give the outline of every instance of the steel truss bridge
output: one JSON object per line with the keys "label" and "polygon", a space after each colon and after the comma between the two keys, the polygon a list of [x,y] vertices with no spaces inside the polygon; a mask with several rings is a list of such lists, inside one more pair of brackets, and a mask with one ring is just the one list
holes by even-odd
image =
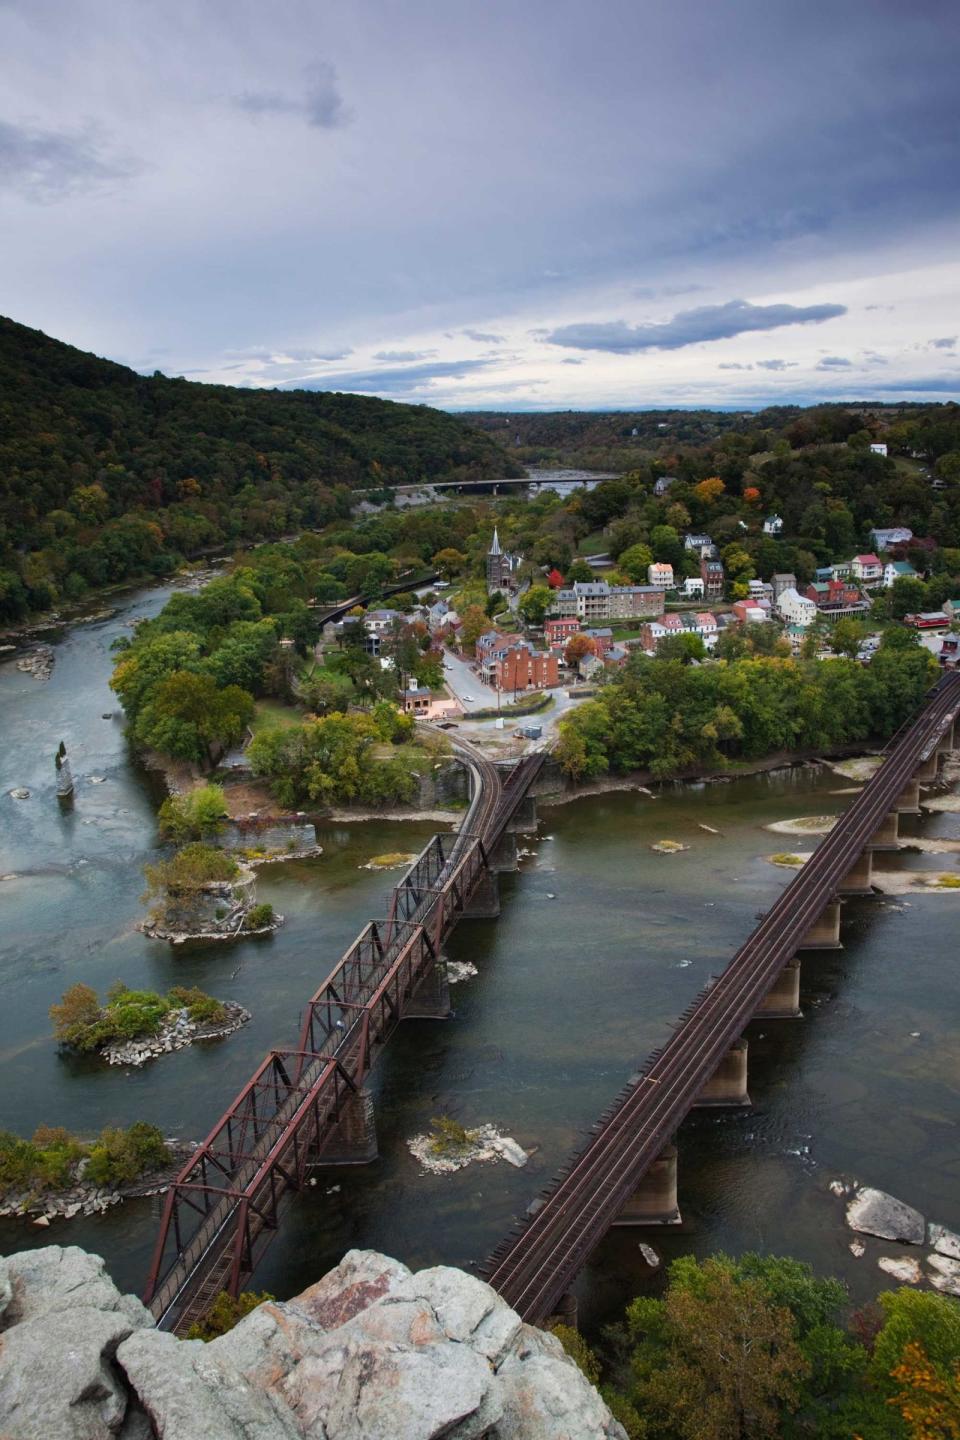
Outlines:
{"label": "steel truss bridge", "polygon": [[585,1146],[568,1161],[483,1268],[486,1279],[527,1323],[541,1323],[556,1311],[559,1302],[601,1238],[620,1215],[763,1002],[862,857],[914,776],[931,764],[935,776],[938,749],[949,748],[960,703],[960,674],[951,674],[935,685],[918,714],[903,726],[887,747],[884,762],[722,972],[710,982],[685,1011],[668,1042],[651,1056],[597,1121]]}
{"label": "steel truss bridge", "polygon": [[545,761],[542,752],[527,756],[504,775],[485,757],[459,741],[455,747],[471,773],[472,802],[457,835],[435,835],[393,892],[386,920],[369,922],[307,1003],[295,1049],[271,1050],[183,1169],[166,1195],[145,1296],[160,1328],[181,1332],[205,1313],[218,1292],[240,1293],[280,1225],[285,1208],[306,1183],[309,1169],[362,1140],[365,1106],[364,1083],[389,1038],[406,1015],[426,1013],[417,999],[442,973],[442,945],[479,890],[491,883],[491,857]]}

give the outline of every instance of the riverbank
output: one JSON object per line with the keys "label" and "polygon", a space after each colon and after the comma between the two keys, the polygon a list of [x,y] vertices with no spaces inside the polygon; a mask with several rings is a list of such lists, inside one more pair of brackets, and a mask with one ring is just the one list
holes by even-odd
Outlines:
{"label": "riverbank", "polygon": [[579,799],[623,791],[646,793],[653,799],[658,798],[651,787],[698,783],[711,784],[731,783],[736,780],[798,767],[809,767],[839,759],[871,756],[878,753],[883,742],[877,741],[876,747],[860,742],[833,747],[777,752],[761,759],[740,762],[724,767],[690,767],[669,777],[655,776],[651,770],[638,770],[619,775],[607,775],[585,783],[568,782],[569,789],[536,792],[538,806],[550,808],[567,804]]}

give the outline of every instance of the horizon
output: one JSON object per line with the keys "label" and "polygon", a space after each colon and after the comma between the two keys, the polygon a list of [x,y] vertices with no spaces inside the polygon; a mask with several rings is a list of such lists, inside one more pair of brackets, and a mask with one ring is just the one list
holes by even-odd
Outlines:
{"label": "horizon", "polygon": [[948,0],[929,0],[911,14],[886,0],[763,6],[752,0],[626,3],[489,4],[481,16],[414,0],[400,13],[378,0],[321,15],[305,0],[268,16],[250,0],[205,7],[174,0],[160,12],[120,11],[101,0],[1,0],[0,206],[6,242],[0,308],[52,336],[137,369],[245,387],[338,390],[463,411],[756,410],[779,404],[936,402],[960,397],[960,174],[957,158],[960,17]]}

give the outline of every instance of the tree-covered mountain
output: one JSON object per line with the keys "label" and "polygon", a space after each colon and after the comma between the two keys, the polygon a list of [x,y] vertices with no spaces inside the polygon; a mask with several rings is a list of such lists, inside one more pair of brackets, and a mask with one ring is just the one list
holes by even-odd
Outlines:
{"label": "tree-covered mountain", "polygon": [[321,525],[349,513],[351,490],[427,480],[484,478],[523,473],[494,440],[455,416],[423,406],[411,406],[347,393],[255,391],[140,374],[0,317],[0,619],[13,619],[135,575],[169,573],[182,558],[234,542],[274,538],[297,528]]}

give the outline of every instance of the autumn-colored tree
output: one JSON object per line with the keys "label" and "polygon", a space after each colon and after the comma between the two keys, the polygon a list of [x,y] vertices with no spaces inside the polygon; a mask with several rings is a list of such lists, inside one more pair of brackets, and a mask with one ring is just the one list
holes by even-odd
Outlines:
{"label": "autumn-colored tree", "polygon": [[742,495],[743,500],[749,504],[755,504],[760,500],[761,492],[756,486],[748,486],[743,490]]}
{"label": "autumn-colored tree", "polygon": [[905,1346],[900,1362],[891,1372],[891,1377],[901,1388],[887,1402],[898,1410],[906,1426],[911,1440],[960,1440],[960,1362],[950,1374],[932,1363],[920,1341],[911,1341]]}
{"label": "autumn-colored tree", "polygon": [[725,491],[725,485],[721,477],[710,477],[698,483],[694,488],[694,493],[701,502],[708,505],[716,503]]}
{"label": "autumn-colored tree", "polygon": [[464,554],[452,547],[445,547],[437,552],[432,559],[433,566],[448,580],[461,573],[466,566],[467,558]]}
{"label": "autumn-colored tree", "polygon": [[472,649],[480,635],[490,628],[489,618],[482,606],[470,604],[461,615],[461,624],[459,632],[461,643],[468,648]]}
{"label": "autumn-colored tree", "polygon": [[56,1038],[64,1044],[73,1044],[77,1037],[88,1030],[99,1019],[101,1007],[96,991],[86,984],[77,983],[63,993],[60,1004],[53,1003],[49,1009],[49,1017],[53,1021]]}
{"label": "autumn-colored tree", "polygon": [[596,641],[590,636],[582,632],[577,632],[570,637],[564,649],[564,659],[566,664],[570,666],[576,666],[585,656],[596,653]]}
{"label": "autumn-colored tree", "polygon": [[554,566],[549,572],[547,576],[547,583],[551,589],[556,590],[562,588],[565,582],[564,577],[558,569]]}

